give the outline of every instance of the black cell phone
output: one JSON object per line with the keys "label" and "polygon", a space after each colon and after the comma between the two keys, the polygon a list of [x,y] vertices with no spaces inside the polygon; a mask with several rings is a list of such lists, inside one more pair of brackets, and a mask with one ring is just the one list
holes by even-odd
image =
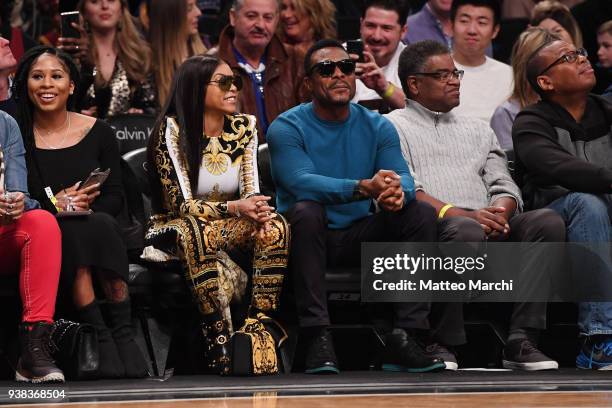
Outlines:
{"label": "black cell phone", "polygon": [[346,49],[349,54],[355,54],[359,56],[358,62],[365,62],[364,55],[363,56],[364,47],[363,42],[360,38],[356,40],[348,40],[346,43]]}
{"label": "black cell phone", "polygon": [[75,23],[78,25],[80,22],[80,13],[77,11],[72,11],[68,12],[64,12],[60,14],[61,18],[61,37],[68,38],[80,38],[80,33],[77,29],[73,27],[71,23]]}

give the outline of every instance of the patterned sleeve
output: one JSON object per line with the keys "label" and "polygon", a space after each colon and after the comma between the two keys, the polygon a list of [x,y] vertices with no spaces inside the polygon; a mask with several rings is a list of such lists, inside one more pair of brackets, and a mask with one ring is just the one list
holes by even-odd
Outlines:
{"label": "patterned sleeve", "polygon": [[184,215],[191,215],[209,220],[217,220],[233,216],[228,211],[227,202],[215,202],[193,199],[187,168],[187,164],[180,153],[178,141],[179,135],[179,129],[173,118],[167,118],[165,126],[161,126],[159,142],[156,147],[155,157],[156,169],[162,185],[164,200],[169,210],[175,214]]}
{"label": "patterned sleeve", "polygon": [[254,116],[248,115],[249,121],[250,136],[251,138],[245,149],[240,171],[240,198],[247,198],[253,195],[260,193],[258,167],[257,162],[258,142],[258,138],[256,126],[256,120]]}

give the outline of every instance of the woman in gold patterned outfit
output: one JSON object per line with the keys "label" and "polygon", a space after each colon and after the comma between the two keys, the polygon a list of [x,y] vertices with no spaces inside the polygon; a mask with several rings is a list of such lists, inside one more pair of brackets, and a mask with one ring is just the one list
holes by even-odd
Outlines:
{"label": "woman in gold patterned outfit", "polygon": [[257,165],[257,136],[254,116],[234,113],[239,90],[242,86],[240,77],[234,75],[229,66],[217,57],[195,56],[186,60],[179,68],[174,78],[168,101],[149,145],[148,158],[153,194],[154,215],[146,239],[158,249],[169,250],[181,257],[186,264],[186,277],[202,316],[202,326],[207,342],[207,364],[209,369],[222,373],[228,373],[229,358],[228,345],[229,335],[228,322],[223,318],[219,305],[220,280],[217,264],[219,251],[232,247],[253,250],[253,287],[250,314],[277,310],[288,258],[289,228],[286,220],[267,203],[270,198],[259,193]]}

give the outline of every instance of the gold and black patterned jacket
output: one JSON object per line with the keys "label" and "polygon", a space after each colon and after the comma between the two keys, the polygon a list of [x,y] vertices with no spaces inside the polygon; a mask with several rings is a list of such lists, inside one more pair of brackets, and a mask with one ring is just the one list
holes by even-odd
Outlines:
{"label": "gold and black patterned jacket", "polygon": [[191,215],[209,221],[217,220],[233,216],[228,211],[227,204],[228,200],[248,197],[259,192],[258,172],[256,163],[257,143],[256,119],[253,115],[239,114],[225,116],[223,134],[217,138],[210,138],[204,149],[200,177],[213,177],[234,174],[238,179],[236,192],[218,191],[218,185],[206,194],[197,195],[192,191],[189,176],[187,160],[182,155],[179,148],[179,127],[174,117],[168,117],[160,128],[159,140],[154,147],[155,172],[161,184],[162,195],[160,208],[154,218],[157,222],[163,219],[172,219],[187,215]]}

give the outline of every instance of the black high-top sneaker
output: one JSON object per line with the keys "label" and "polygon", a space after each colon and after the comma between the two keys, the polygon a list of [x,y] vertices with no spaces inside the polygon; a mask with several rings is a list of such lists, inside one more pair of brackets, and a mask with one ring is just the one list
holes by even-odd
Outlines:
{"label": "black high-top sneaker", "polygon": [[42,322],[31,324],[25,323],[20,325],[19,330],[19,334],[21,353],[17,366],[15,377],[15,381],[38,383],[61,383],[65,381],[63,372],[56,366],[54,361],[50,354],[49,343],[49,332],[52,325]]}
{"label": "black high-top sneaker", "polygon": [[222,375],[226,375],[230,374],[230,363],[231,361],[229,343],[230,339],[229,330],[226,321],[218,314],[216,313],[206,317],[201,326],[205,341],[206,349],[205,356],[206,366],[208,371],[218,373]]}

